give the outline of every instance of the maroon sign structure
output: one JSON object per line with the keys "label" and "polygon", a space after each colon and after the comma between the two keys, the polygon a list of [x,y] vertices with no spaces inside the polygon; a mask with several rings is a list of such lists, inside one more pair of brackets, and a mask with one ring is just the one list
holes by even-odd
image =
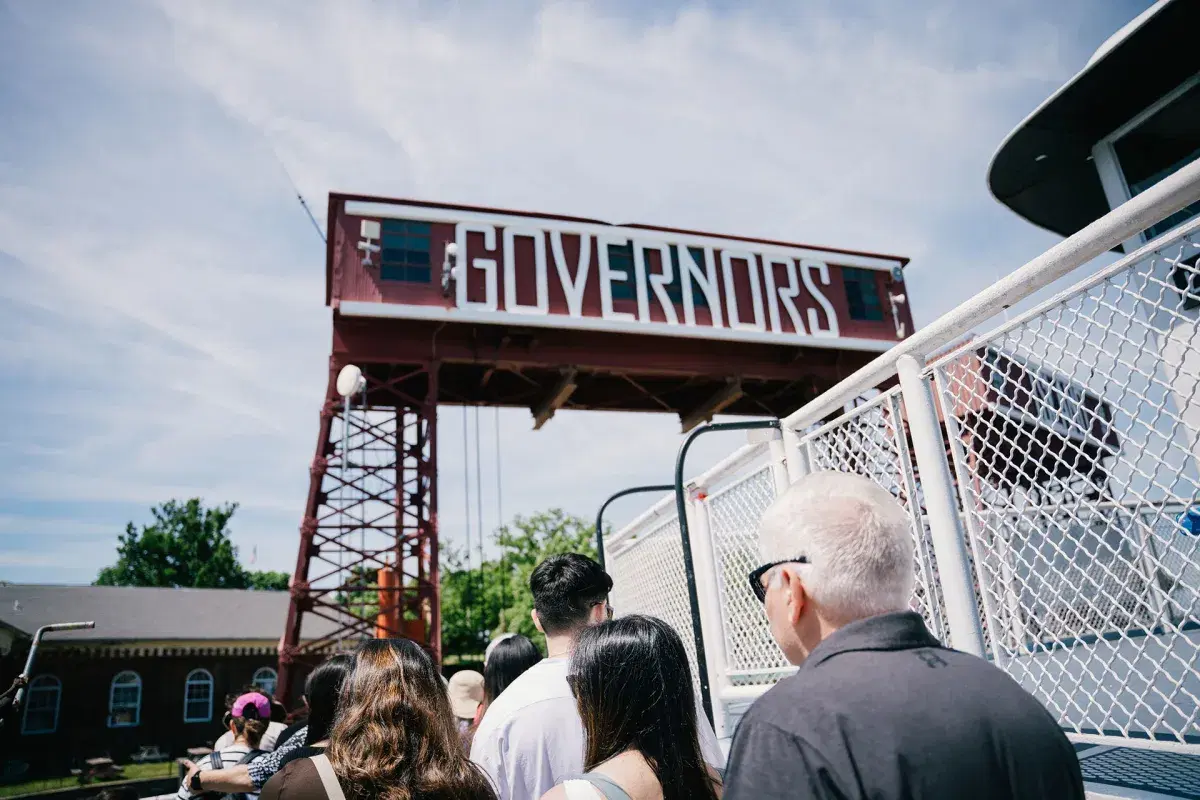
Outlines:
{"label": "maroon sign structure", "polygon": [[[334,311],[330,381],[322,414],[281,656],[281,693],[296,690],[296,665],[339,640],[391,632],[423,641],[439,655],[436,495],[436,408],[440,403],[528,407],[535,428],[566,408],[677,413],[685,431],[718,413],[779,416],[789,413],[912,332],[904,275],[905,258],[775,241],[543,214],[335,194],[329,202],[326,301]],[[349,418],[349,453],[340,452],[343,412],[333,379],[346,363],[361,367],[368,383]],[[341,622],[338,634],[301,648],[300,626],[308,613]],[[378,602],[354,607],[345,598],[378,594]]]}

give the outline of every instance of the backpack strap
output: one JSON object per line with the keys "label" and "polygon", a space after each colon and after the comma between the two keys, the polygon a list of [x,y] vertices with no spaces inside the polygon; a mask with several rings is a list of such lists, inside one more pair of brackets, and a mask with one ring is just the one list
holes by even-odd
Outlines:
{"label": "backpack strap", "polygon": [[264,755],[267,751],[252,748],[243,755],[237,763],[237,765],[249,764],[260,756]]}
{"label": "backpack strap", "polygon": [[327,756],[322,753],[309,758],[317,771],[327,796],[328,800],[346,800],[338,779]]}
{"label": "backpack strap", "polygon": [[592,772],[566,778],[564,782],[573,780],[585,782],[596,788],[607,800],[632,800],[631,796],[611,778],[596,772]]}

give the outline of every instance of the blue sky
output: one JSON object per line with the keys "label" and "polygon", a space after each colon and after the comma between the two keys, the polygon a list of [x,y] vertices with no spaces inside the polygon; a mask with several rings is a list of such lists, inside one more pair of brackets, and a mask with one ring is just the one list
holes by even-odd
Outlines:
{"label": "blue sky", "polygon": [[[323,305],[323,248],[294,196],[288,173],[322,221],[327,192],[339,190],[518,208],[745,234],[909,255],[909,293],[918,324],[926,323],[1056,241],[996,204],[984,184],[987,162],[1004,135],[1148,2],[1011,0],[1007,2],[616,3],[206,2],[0,2],[0,465],[0,580],[86,583],[110,560],[126,520],[144,521],[151,504],[187,495],[241,503],[233,533],[245,559],[256,549],[256,567],[291,570],[327,363],[330,313]],[[563,413],[535,434],[524,409],[500,414],[504,517],[558,505],[588,517],[612,490],[669,476],[679,436],[674,417]],[[461,542],[464,526],[462,410],[441,414],[441,520],[444,539]],[[496,525],[494,417],[482,416],[485,528]],[[695,452],[698,468],[740,443],[711,437]]]}

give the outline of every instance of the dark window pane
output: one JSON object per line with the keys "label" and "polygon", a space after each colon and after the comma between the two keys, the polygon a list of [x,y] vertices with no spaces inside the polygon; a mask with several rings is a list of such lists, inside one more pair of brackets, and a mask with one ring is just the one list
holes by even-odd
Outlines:
{"label": "dark window pane", "polygon": [[429,223],[404,220],[384,220],[382,228],[380,279],[421,283],[430,283],[432,279]]}
{"label": "dark window pane", "polygon": [[878,289],[875,270],[845,267],[842,272],[850,319],[862,321],[882,321],[884,317]]}
{"label": "dark window pane", "polygon": [[[1200,84],[1197,84],[1129,133],[1114,143],[1114,148],[1131,195],[1136,196],[1178,170],[1200,157]],[[1153,238],[1200,213],[1200,203],[1195,203],[1149,228],[1146,233],[1149,238]]]}
{"label": "dark window pane", "polygon": [[608,245],[608,251],[609,265],[612,270],[625,273],[627,279],[611,281],[611,291],[613,299],[636,299],[636,289],[632,245]]}

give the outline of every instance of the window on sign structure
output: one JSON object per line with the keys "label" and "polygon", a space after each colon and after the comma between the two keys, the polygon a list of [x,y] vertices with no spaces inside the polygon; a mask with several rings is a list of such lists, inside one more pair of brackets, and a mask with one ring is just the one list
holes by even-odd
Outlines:
{"label": "window on sign structure", "polygon": [[139,725],[142,687],[141,679],[136,672],[124,671],[115,675],[110,688],[109,719],[108,727],[131,727]]}
{"label": "window on sign structure", "polygon": [[383,220],[381,232],[381,262],[380,276],[382,280],[388,280],[418,283],[430,283],[432,279],[431,254],[431,228],[430,223],[404,220]]}
{"label": "window on sign structure", "polygon": [[213,694],[213,677],[209,672],[203,669],[196,669],[188,674],[185,682],[184,709],[184,722],[206,722],[211,720],[212,716]]}
{"label": "window on sign structure", "polygon": [[56,731],[61,698],[61,683],[54,675],[42,675],[33,679],[28,686],[24,714],[22,720],[22,734],[27,735],[52,733]]}
{"label": "window on sign structure", "polygon": [[[626,279],[622,281],[612,281],[611,286],[613,300],[624,299],[633,300],[637,297],[634,259],[632,245],[608,245],[609,266],[613,270],[625,273]],[[670,245],[672,272],[672,280],[664,287],[673,304],[681,306],[683,302],[682,275],[677,249],[674,245]],[[693,287],[693,304],[697,307],[707,307],[707,297],[698,288]],[[688,251],[694,262],[699,265],[704,265],[704,254],[701,248],[688,247]],[[654,270],[648,251],[643,250],[643,262],[646,266],[647,273],[661,274],[661,266]],[[654,298],[653,290],[647,281],[648,298]]]}
{"label": "window on sign structure", "polygon": [[849,316],[852,320],[865,321],[880,321],[884,319],[883,310],[876,279],[877,275],[876,270],[842,267],[842,273],[848,305]]}
{"label": "window on sign structure", "polygon": [[252,680],[252,684],[258,688],[265,695],[270,697],[275,694],[277,683],[277,672],[273,669],[268,667],[264,667],[257,670],[254,674]]}

